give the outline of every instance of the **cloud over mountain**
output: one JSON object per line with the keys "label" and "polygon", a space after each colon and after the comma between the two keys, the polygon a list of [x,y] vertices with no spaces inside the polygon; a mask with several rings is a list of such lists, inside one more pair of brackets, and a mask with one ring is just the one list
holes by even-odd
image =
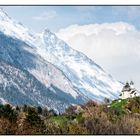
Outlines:
{"label": "cloud over mountain", "polygon": [[81,51],[101,65],[114,76],[121,80],[125,82],[125,80],[133,80],[137,83],[139,83],[140,76],[139,75],[140,68],[139,64],[140,60],[140,31],[135,28],[134,26],[127,23],[121,22],[117,22],[115,23],[94,24],[84,25],[72,25],[66,28],[62,29],[60,29],[57,33],[58,36],[65,41],[72,47],[77,50]]}

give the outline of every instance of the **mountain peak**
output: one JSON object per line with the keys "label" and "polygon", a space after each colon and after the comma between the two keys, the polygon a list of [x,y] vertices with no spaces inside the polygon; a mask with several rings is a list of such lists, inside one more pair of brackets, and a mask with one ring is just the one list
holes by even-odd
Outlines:
{"label": "mountain peak", "polygon": [[53,33],[49,30],[51,29],[46,28],[44,31],[44,33]]}
{"label": "mountain peak", "polygon": [[47,37],[52,37],[53,38],[57,36],[47,28],[46,28],[43,33],[44,36]]}
{"label": "mountain peak", "polygon": [[53,44],[56,44],[58,40],[55,34],[56,33],[51,32],[49,29],[45,29],[43,33],[43,37],[46,44],[48,44],[49,47],[50,45],[54,47]]}
{"label": "mountain peak", "polygon": [[[19,102],[23,100],[24,95],[29,95],[30,102],[44,106],[47,105],[52,108],[56,108],[59,110],[63,110],[67,107],[72,104],[81,104],[89,100],[95,100],[101,103],[105,97],[110,99],[114,99],[118,98],[120,90],[122,86],[119,82],[115,80],[104,71],[95,63],[83,54],[71,48],[67,43],[60,39],[53,33],[49,29],[45,29],[43,33],[39,35],[32,33],[29,29],[25,27],[20,24],[15,20],[11,18],[0,8],[0,32],[2,32],[0,38],[1,43],[0,48],[0,59],[6,61],[6,67],[2,66],[2,63],[0,66],[2,73],[7,72],[5,75],[0,76],[0,82],[3,81],[3,88],[5,91],[5,95],[9,94],[7,98],[11,103],[11,90],[15,89],[21,93],[18,98]],[[2,92],[0,92],[0,97],[5,99]],[[9,88],[12,84],[12,88],[9,92]],[[13,95],[14,99],[17,94]],[[19,74],[19,78],[17,78],[17,74]],[[14,73],[14,70],[18,72]],[[12,80],[14,82],[8,82]],[[19,86],[22,89],[18,89]],[[34,81],[34,83],[31,82]]]}

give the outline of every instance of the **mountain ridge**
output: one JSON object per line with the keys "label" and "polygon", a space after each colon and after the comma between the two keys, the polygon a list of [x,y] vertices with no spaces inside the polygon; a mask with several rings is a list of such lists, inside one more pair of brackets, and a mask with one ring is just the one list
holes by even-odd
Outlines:
{"label": "mountain ridge", "polygon": [[[2,15],[0,26],[0,59],[9,63],[13,66],[17,68],[17,67],[22,71],[27,71],[34,77],[43,85],[47,88],[51,90],[56,92],[58,99],[60,98],[67,99],[68,105],[73,104],[82,104],[90,100],[95,100],[101,103],[105,97],[112,99],[117,98],[119,94],[120,88],[122,85],[105,72],[100,66],[90,59],[85,55],[73,49],[49,30],[44,30],[43,34],[37,35],[39,34],[34,34],[27,28],[17,22],[11,18],[1,10],[0,11],[0,16]],[[66,105],[62,110],[68,106]],[[32,91],[32,97],[34,94]],[[60,106],[58,105],[53,108]],[[62,111],[58,109],[58,107],[57,110]]]}

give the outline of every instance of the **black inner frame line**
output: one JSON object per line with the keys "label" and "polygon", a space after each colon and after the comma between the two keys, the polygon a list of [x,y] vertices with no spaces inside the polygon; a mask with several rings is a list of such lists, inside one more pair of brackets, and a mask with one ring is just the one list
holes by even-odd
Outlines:
{"label": "black inner frame line", "polygon": [[135,4],[0,4],[0,6],[38,6],[36,7],[41,6],[84,6],[82,7],[87,6],[140,6],[140,3],[139,5]]}

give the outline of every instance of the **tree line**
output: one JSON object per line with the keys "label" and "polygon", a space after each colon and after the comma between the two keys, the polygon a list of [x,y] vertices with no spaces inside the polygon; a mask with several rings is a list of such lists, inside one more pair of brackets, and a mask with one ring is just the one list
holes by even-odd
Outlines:
{"label": "tree line", "polygon": [[53,110],[48,110],[48,107],[44,108],[25,105],[23,106],[18,106],[14,107],[8,104],[4,105],[0,105],[0,134],[3,135],[60,135],[111,135],[140,134],[140,97],[136,97],[132,99],[116,100],[110,103],[108,100],[105,100],[105,103],[99,104],[93,101],[90,101],[84,105],[71,106],[65,110],[64,114],[58,114]]}

